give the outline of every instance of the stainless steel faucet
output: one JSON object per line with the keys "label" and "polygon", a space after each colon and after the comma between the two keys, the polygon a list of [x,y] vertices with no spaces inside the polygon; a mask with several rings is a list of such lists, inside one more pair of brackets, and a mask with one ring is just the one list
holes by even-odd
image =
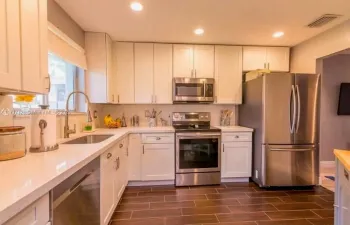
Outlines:
{"label": "stainless steel faucet", "polygon": [[84,92],[80,91],[72,91],[68,96],[66,102],[66,112],[65,119],[64,134],[64,138],[69,138],[69,134],[73,134],[76,133],[76,125],[74,125],[74,129],[72,130],[69,129],[68,121],[69,113],[69,101],[70,97],[74,94],[83,94],[86,98],[88,104],[87,106],[87,110],[88,122],[92,122],[92,119],[89,107],[90,106],[90,102],[89,98]]}

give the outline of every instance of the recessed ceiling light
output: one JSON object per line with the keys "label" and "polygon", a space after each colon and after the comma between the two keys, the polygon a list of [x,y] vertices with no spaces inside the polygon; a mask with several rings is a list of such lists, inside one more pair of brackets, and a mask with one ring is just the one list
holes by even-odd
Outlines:
{"label": "recessed ceiling light", "polygon": [[284,32],[280,31],[273,33],[273,37],[275,38],[279,38],[283,36],[284,36]]}
{"label": "recessed ceiling light", "polygon": [[141,3],[137,2],[132,2],[130,5],[131,9],[134,11],[142,11],[143,9],[143,5]]}
{"label": "recessed ceiling light", "polygon": [[194,30],[194,33],[197,35],[203,35],[204,33],[204,29],[200,28],[198,28]]}

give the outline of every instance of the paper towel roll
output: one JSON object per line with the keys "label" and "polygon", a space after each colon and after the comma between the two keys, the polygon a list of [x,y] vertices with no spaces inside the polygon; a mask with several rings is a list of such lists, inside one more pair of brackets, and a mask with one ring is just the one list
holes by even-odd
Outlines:
{"label": "paper towel roll", "polygon": [[47,125],[43,132],[44,147],[52,146],[56,144],[57,143],[56,138],[56,124],[57,120],[56,118],[56,114],[48,112],[47,110],[41,110],[42,112],[35,115],[32,115],[32,124],[31,143],[31,147],[34,148],[38,148],[41,146],[40,135],[40,129],[39,124],[40,120],[45,120],[47,123]]}

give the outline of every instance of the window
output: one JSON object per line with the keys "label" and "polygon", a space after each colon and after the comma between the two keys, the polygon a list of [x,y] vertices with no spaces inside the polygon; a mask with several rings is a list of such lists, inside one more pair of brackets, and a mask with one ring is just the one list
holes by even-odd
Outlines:
{"label": "window", "polygon": [[[68,96],[71,92],[75,90],[84,91],[84,70],[74,65],[69,63],[57,56],[49,52],[48,57],[48,72],[50,75],[51,86],[48,98],[50,109],[65,109],[66,100]],[[71,97],[69,104],[69,110],[78,112],[80,111],[84,111],[85,105],[84,103],[85,99],[80,98],[76,95]],[[39,105],[43,103],[43,95],[37,95],[33,102],[30,105],[31,108],[39,108]],[[20,104],[15,102],[14,104],[14,108],[21,108]]]}

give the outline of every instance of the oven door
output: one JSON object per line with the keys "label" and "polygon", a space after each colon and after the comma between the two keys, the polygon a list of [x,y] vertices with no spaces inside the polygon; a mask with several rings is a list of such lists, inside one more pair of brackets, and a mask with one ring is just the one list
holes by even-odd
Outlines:
{"label": "oven door", "polygon": [[180,133],[176,134],[176,173],[208,172],[219,172],[221,167],[221,153],[220,149],[221,143],[221,133],[190,133]]}
{"label": "oven door", "polygon": [[186,102],[213,102],[214,100],[214,80],[212,79],[207,79],[187,78],[174,78],[173,87],[173,102],[177,103]]}

